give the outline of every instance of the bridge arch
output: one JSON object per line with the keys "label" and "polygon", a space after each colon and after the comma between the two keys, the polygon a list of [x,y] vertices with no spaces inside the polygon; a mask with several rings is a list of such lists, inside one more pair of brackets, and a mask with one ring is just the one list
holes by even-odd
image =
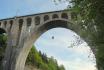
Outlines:
{"label": "bridge arch", "polygon": [[75,29],[77,29],[72,26],[76,26],[74,24],[67,21],[68,20],[62,20],[64,19],[60,20],[56,19],[57,20],[53,20],[45,22],[45,23],[37,28],[37,30],[32,33],[26,40],[25,42],[24,40],[24,44],[22,49],[20,50],[19,55],[17,58],[15,68],[15,70],[23,70],[25,65],[26,59],[28,55],[30,50],[31,50],[32,46],[34,43],[42,34],[50,29],[58,27],[61,27],[69,29],[75,32]]}
{"label": "bridge arch", "polygon": [[33,32],[30,37],[26,38],[28,39],[24,41],[24,45],[20,52],[19,53],[18,60],[17,58],[15,70],[23,70],[25,65],[25,62],[30,50],[31,49],[34,42],[45,32],[52,28],[59,27],[63,27],[68,28],[67,25],[68,23],[70,23],[65,20],[54,20],[50,21],[46,21],[45,23],[42,24],[44,25],[39,26],[36,31]]}

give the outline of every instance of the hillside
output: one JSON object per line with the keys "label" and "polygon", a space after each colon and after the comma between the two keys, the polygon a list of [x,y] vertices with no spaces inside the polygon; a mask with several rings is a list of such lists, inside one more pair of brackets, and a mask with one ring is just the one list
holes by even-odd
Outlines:
{"label": "hillside", "polygon": [[48,56],[44,53],[41,53],[41,51],[38,52],[34,46],[33,46],[30,52],[26,61],[26,66],[29,65],[30,67],[30,65],[35,67],[40,70],[65,70],[64,66],[62,65],[59,66],[57,62],[57,60],[52,57],[51,58],[47,57]]}

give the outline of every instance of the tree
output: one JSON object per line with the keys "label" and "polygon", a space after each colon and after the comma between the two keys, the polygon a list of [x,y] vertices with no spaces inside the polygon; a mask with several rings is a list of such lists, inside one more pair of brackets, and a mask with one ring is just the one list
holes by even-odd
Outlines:
{"label": "tree", "polygon": [[92,46],[96,47],[97,50],[95,55],[96,55],[97,64],[98,70],[104,70],[104,54],[103,56],[104,50],[103,52],[104,48],[104,26],[103,28],[104,24],[104,17],[103,19],[104,11],[104,0],[72,0],[73,7],[72,8],[72,12],[74,11],[77,15],[76,14],[77,18],[77,22],[80,18],[80,22],[79,22],[82,26],[86,26],[87,27],[83,29],[86,30],[87,36],[89,36],[89,40],[92,42],[90,42]]}
{"label": "tree", "polygon": [[63,65],[61,68],[57,63],[57,60],[52,57],[51,58],[47,57],[48,56],[44,53],[41,53],[41,51],[38,52],[35,47],[36,46],[33,46],[29,53],[29,54],[26,61],[26,66],[27,64],[30,65],[34,66],[41,70],[65,70]]}
{"label": "tree", "polygon": [[65,70],[65,69],[63,65],[60,65],[58,70]]}
{"label": "tree", "polygon": [[[104,70],[104,54],[103,56],[104,50],[104,26],[103,28],[104,24],[104,16],[103,18],[104,14],[104,0],[65,0],[64,1],[68,1],[70,3],[68,7],[72,13],[73,20],[76,21],[76,22],[81,29],[80,29],[81,31],[80,36],[83,37],[87,37],[87,43],[92,47],[96,48],[97,49],[93,51],[97,52],[95,53],[96,59],[98,70]],[[59,1],[63,1],[63,0],[57,0]]]}
{"label": "tree", "polygon": [[38,53],[38,52],[34,46],[33,46],[30,52],[29,53],[28,58],[27,56],[26,64],[35,65],[39,68],[39,66],[42,62],[42,60]]}

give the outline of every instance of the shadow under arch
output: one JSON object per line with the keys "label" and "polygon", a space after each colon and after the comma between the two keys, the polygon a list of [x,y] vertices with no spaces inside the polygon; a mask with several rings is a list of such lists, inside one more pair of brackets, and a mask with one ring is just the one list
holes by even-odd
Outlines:
{"label": "shadow under arch", "polygon": [[37,28],[37,30],[33,32],[29,38],[24,42],[24,46],[23,47],[19,53],[19,55],[16,61],[15,70],[24,70],[25,63],[30,50],[31,50],[32,46],[34,43],[42,34],[50,29],[58,27],[66,28],[71,30],[75,32],[75,34],[78,29],[76,29],[76,25],[73,24],[67,21],[61,20],[53,20],[48,22],[47,22]]}
{"label": "shadow under arch", "polygon": [[67,21],[59,20],[53,20],[55,21],[50,21],[45,23],[44,25],[40,26],[38,30],[40,31],[47,30],[58,27],[68,28],[68,22]]}
{"label": "shadow under arch", "polygon": [[5,29],[1,28],[0,29],[0,34],[7,33]]}

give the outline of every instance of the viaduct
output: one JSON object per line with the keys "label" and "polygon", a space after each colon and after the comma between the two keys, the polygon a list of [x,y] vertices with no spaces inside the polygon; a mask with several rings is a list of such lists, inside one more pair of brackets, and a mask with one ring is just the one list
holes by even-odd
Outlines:
{"label": "viaduct", "polygon": [[[3,66],[4,70],[24,70],[24,68],[25,62],[29,52],[32,47],[33,43],[46,31],[52,28],[61,27],[67,28],[70,29],[75,32],[79,35],[80,35],[80,31],[82,30],[78,24],[72,21],[72,15],[70,11],[66,10],[60,10],[62,11],[57,11],[42,13],[29,15],[23,16],[19,16],[11,18],[3,19],[0,20],[0,31],[5,32],[6,32],[6,33],[8,37],[7,43],[7,47],[5,51],[5,56],[3,60]],[[84,38],[85,41],[87,41],[87,38]],[[95,51],[93,50],[92,50],[93,52]]]}

